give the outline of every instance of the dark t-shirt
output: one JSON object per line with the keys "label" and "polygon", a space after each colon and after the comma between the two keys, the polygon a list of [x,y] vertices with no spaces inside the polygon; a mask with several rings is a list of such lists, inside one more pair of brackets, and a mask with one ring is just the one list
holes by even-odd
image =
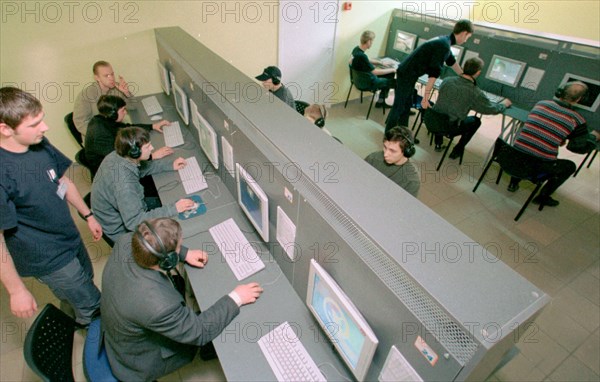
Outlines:
{"label": "dark t-shirt", "polygon": [[[55,148],[44,138],[42,142],[32,146],[24,153],[13,153],[0,148],[0,229],[4,231],[6,244],[20,276],[43,276],[60,269],[75,257],[74,249],[79,247],[81,239],[71,216],[66,199],[62,199],[57,195],[58,181],[70,166],[71,161]],[[49,177],[54,174],[54,181]]]}
{"label": "dark t-shirt", "polygon": [[374,65],[370,62],[368,57],[364,51],[357,45],[352,52],[353,57],[351,66],[354,70],[362,72],[367,72],[371,73],[375,69]]}
{"label": "dark t-shirt", "polygon": [[430,40],[419,47],[409,55],[406,59],[402,61],[397,70],[397,78],[402,78],[409,82],[416,82],[417,78],[426,73],[430,77],[439,78],[445,62],[446,66],[453,66],[456,60],[451,51],[450,46],[456,43],[455,36],[452,34],[448,36],[440,36]]}

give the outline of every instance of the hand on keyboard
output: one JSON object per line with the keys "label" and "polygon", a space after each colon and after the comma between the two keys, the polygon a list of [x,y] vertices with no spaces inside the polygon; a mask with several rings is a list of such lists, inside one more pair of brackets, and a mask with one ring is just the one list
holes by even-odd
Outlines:
{"label": "hand on keyboard", "polygon": [[174,150],[171,147],[165,146],[159,149],[158,149],[152,153],[152,158],[155,159],[160,159],[172,154],[173,154]]}
{"label": "hand on keyboard", "polygon": [[255,283],[251,283],[237,286],[234,290],[238,295],[242,301],[242,305],[253,303],[257,300],[263,291],[259,284],[254,282]]}
{"label": "hand on keyboard", "polygon": [[185,261],[190,265],[195,267],[202,268],[205,266],[208,261],[208,257],[207,253],[201,250],[195,249],[189,249],[186,256]]}
{"label": "hand on keyboard", "polygon": [[195,202],[191,199],[180,199],[175,203],[176,209],[178,213],[181,213],[185,211],[190,210],[197,208]]}
{"label": "hand on keyboard", "polygon": [[152,124],[152,129],[161,133],[162,133],[162,128],[163,126],[167,126],[172,122],[165,120],[163,120]]}
{"label": "hand on keyboard", "polygon": [[183,169],[187,164],[186,160],[183,158],[180,157],[173,161],[173,169],[177,171],[178,170]]}

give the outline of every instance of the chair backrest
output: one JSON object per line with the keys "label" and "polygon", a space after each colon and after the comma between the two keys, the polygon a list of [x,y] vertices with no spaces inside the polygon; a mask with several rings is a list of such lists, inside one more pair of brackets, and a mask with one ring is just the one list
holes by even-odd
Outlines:
{"label": "chair backrest", "polygon": [[374,91],[377,90],[373,88],[373,78],[371,73],[359,71],[351,68],[351,75],[352,81],[358,90],[363,91]]}
{"label": "chair backrest", "polygon": [[29,367],[45,381],[74,381],[72,369],[72,358],[73,342],[75,327],[75,321],[70,317],[51,304],[47,304],[42,310],[36,318],[26,336],[24,344],[24,357]]}
{"label": "chair backrest", "polygon": [[309,105],[307,102],[299,100],[295,100],[295,108],[297,112],[303,115],[305,110]]}
{"label": "chair backrest", "polygon": [[430,108],[423,110],[424,114],[423,116],[423,120],[428,130],[433,133],[445,131],[447,130],[446,127],[450,124],[449,117],[447,114],[440,113],[430,107]]}
{"label": "chair backrest", "polygon": [[117,379],[113,375],[103,343],[102,338],[103,340],[101,329],[101,318],[97,318],[90,323],[85,341],[83,353],[83,368],[86,379],[90,382],[117,382]]}
{"label": "chair backrest", "polygon": [[503,171],[512,176],[522,179],[526,179],[535,183],[545,180],[548,177],[547,174],[540,174],[539,170],[536,167],[537,160],[530,155],[523,152],[511,146],[500,138],[497,138],[495,144],[492,159],[499,163]]}
{"label": "chair backrest", "polygon": [[65,124],[66,124],[71,134],[77,142],[82,148],[84,147],[83,142],[83,138],[81,134],[77,129],[74,123],[73,117],[73,113],[71,112],[64,117]]}

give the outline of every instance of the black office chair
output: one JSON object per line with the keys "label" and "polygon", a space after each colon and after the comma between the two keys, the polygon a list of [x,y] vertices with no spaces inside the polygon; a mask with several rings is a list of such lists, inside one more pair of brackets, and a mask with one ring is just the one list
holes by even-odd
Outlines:
{"label": "black office chair", "polygon": [[[349,89],[345,103],[344,108],[346,108],[348,103],[351,92],[354,85],[353,72],[351,65],[349,63],[348,67],[349,69],[350,81],[351,85]],[[360,101],[362,105],[363,99],[363,91],[360,91]]]}
{"label": "black office chair", "polygon": [[596,149],[591,151],[587,153],[585,157],[580,164],[572,177],[576,177],[579,172],[583,167],[590,156],[591,156],[591,159],[590,159],[586,168],[589,168],[593,162],[600,149],[600,143],[597,143],[597,145]]}
{"label": "black office chair", "polygon": [[[428,130],[431,134],[430,141],[430,145],[432,144],[435,134],[443,134],[443,136],[449,139],[449,142],[445,149],[436,169],[438,172],[444,160],[455,137],[462,134],[460,133],[447,132],[447,127],[450,123],[449,118],[447,115],[438,112],[431,108],[427,108],[423,113],[423,120]],[[464,151],[464,149],[460,157],[459,164],[462,164]]]}
{"label": "black office chair", "polygon": [[[372,78],[369,73],[365,72],[357,71],[351,68],[353,85],[361,92],[361,103],[362,101],[362,92],[371,92],[372,94],[371,100],[367,114],[365,119],[368,119],[376,96],[376,93],[380,90],[373,86]],[[383,113],[385,116],[386,103],[385,105],[385,101],[382,106]]]}
{"label": "black office chair", "polygon": [[[490,167],[493,162],[497,162],[500,166],[500,170],[495,184],[498,184],[504,171],[510,176],[527,180],[535,184],[535,188],[526,201],[514,219],[515,222],[519,219],[542,186],[549,178],[548,174],[539,175],[533,172],[529,166],[523,165],[532,161],[530,156],[517,150],[501,139],[497,138],[491,158],[485,167],[473,190],[475,193]],[[543,202],[539,206],[539,211],[543,210]]]}
{"label": "black office chair", "polygon": [[50,382],[63,381],[69,382],[74,381],[72,369],[72,354],[74,334],[76,324],[74,320],[66,314],[51,304],[47,304],[39,314],[33,323],[27,334],[24,344],[24,357],[29,367],[44,381]]}
{"label": "black office chair", "polygon": [[83,138],[81,134],[77,129],[74,123],[73,117],[73,113],[71,112],[64,117],[64,121],[69,131],[81,148],[85,147],[84,146]]}
{"label": "black office chair", "polygon": [[304,115],[305,108],[306,109],[309,105],[309,103],[299,100],[295,100],[295,107],[296,111],[302,115]]}

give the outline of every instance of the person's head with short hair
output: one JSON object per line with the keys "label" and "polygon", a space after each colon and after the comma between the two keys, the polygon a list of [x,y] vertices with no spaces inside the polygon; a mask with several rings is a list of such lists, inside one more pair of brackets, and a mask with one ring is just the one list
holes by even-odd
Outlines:
{"label": "person's head with short hair", "polygon": [[[176,221],[170,218],[157,218],[146,221],[161,239],[166,252],[179,252],[181,246],[182,236],[182,230],[180,224]],[[142,268],[157,269],[160,259],[149,251],[143,243],[140,237],[136,234],[133,234],[131,243],[133,260]],[[163,251],[156,237],[151,231],[149,227],[145,224],[141,223],[136,229],[143,238],[156,252],[161,253]]]}
{"label": "person's head with short hair", "polygon": [[99,114],[112,121],[118,122],[122,122],[125,116],[127,111],[126,107],[126,103],[124,99],[118,96],[108,95],[103,95],[98,99],[97,106]]}
{"label": "person's head with short hair", "polygon": [[150,139],[150,135],[148,131],[138,127],[127,127],[119,129],[115,142],[115,150],[119,156],[136,160],[148,160],[153,149]]}
{"label": "person's head with short hair", "polygon": [[93,69],[94,79],[96,80],[103,91],[108,91],[116,86],[114,71],[110,63],[103,61],[98,61],[93,65]]}
{"label": "person's head with short hair", "polygon": [[480,74],[482,70],[484,65],[484,61],[478,57],[472,57],[465,61],[463,65],[463,74],[468,75],[474,78],[478,77]]}
{"label": "person's head with short hair", "polygon": [[312,104],[307,107],[304,111],[304,116],[310,121],[314,124],[321,128],[325,127],[325,123],[327,116],[327,111],[324,105]]}
{"label": "person's head with short hair", "polygon": [[5,124],[12,129],[16,129],[26,117],[34,117],[38,115],[42,112],[42,106],[39,100],[31,94],[15,87],[4,87],[0,89],[0,123]]}
{"label": "person's head with short hair", "polygon": [[453,29],[453,33],[456,40],[456,45],[461,45],[465,43],[471,36],[474,32],[474,28],[473,24],[470,20],[464,19],[460,19],[455,25]]}
{"label": "person's head with short hair", "polygon": [[13,87],[0,88],[0,146],[8,151],[18,153],[23,153],[28,151],[30,146],[41,143],[48,128],[44,120],[44,114],[42,106],[38,99],[32,95],[17,88]]}
{"label": "person's head with short hair", "polygon": [[406,127],[402,126],[398,126],[385,131],[383,139],[383,145],[384,159],[386,163],[400,165],[406,162],[408,158],[405,154],[405,152],[409,147],[414,145],[414,139],[411,131]]}
{"label": "person's head with short hair", "polygon": [[255,77],[258,80],[262,82],[264,88],[270,91],[273,91],[278,89],[282,86],[281,81],[282,75],[281,71],[278,67],[274,66],[270,66],[265,68],[261,74]]}
{"label": "person's head with short hair", "polygon": [[368,45],[367,49],[368,48],[372,45],[372,43],[376,36],[374,32],[369,30],[366,30],[361,34],[360,41],[361,46],[365,46]]}
{"label": "person's head with short hair", "polygon": [[586,84],[580,81],[572,81],[563,85],[561,95],[559,98],[564,101],[573,104],[577,103],[584,98],[588,90],[588,88]]}

